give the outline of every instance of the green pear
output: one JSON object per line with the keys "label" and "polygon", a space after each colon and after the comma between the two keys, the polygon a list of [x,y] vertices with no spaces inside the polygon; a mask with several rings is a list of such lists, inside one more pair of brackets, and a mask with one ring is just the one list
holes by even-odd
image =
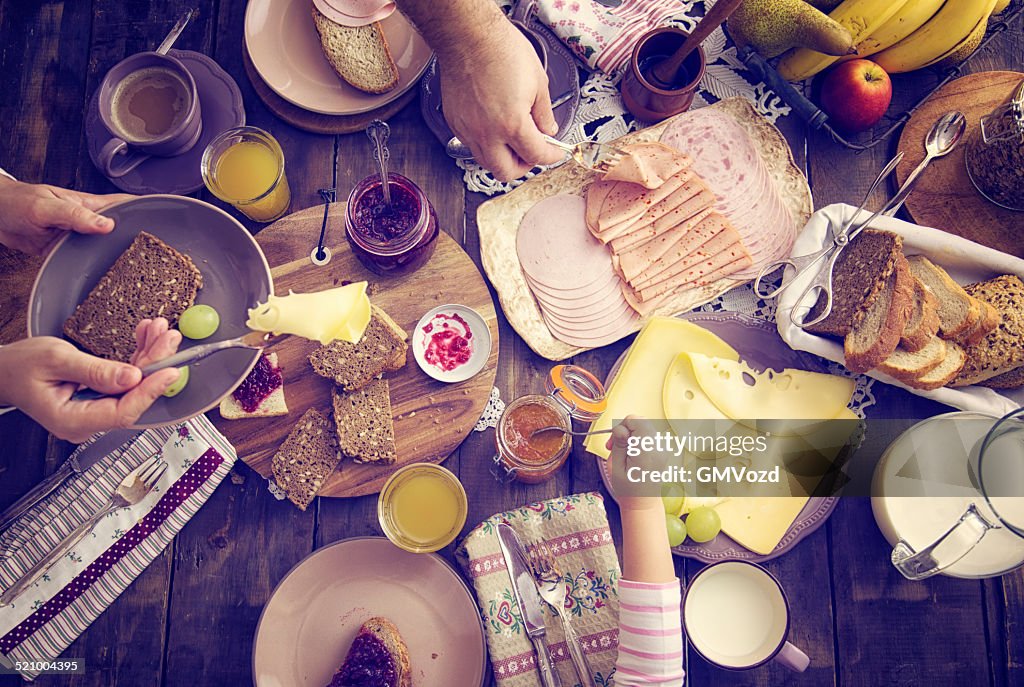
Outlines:
{"label": "green pear", "polygon": [[855,51],[854,38],[848,29],[802,0],[744,0],[727,21],[727,28],[734,41],[741,46],[750,45],[766,59],[773,58],[794,47],[804,47],[829,55],[846,55]]}

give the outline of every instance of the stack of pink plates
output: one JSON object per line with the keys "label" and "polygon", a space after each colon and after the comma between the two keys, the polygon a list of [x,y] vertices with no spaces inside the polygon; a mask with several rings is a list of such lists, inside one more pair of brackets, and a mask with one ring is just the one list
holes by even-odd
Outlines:
{"label": "stack of pink plates", "polygon": [[590,348],[606,345],[630,334],[639,318],[623,297],[621,279],[614,269],[609,250],[592,236],[585,223],[585,199],[576,195],[559,194],[540,201],[527,212],[520,225],[517,236],[517,251],[521,267],[535,297],[546,325],[555,337],[571,345]]}
{"label": "stack of pink plates", "polygon": [[363,26],[385,19],[397,8],[392,0],[313,0],[314,6],[328,19],[344,26],[356,27]]}

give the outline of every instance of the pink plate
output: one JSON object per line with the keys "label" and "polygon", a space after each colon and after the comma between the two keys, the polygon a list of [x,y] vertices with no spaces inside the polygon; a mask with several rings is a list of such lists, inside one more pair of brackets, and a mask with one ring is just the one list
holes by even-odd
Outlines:
{"label": "pink plate", "polygon": [[413,554],[400,550],[383,537],[363,537],[339,541],[313,552],[286,574],[274,591],[259,620],[253,650],[253,674],[256,687],[324,687],[341,664],[361,624],[373,616],[386,617],[397,626],[409,649],[413,683],[417,687],[481,686],[486,674],[486,648],[481,618],[473,595],[456,572],[436,554]]}
{"label": "pink plate", "polygon": [[339,78],[321,51],[319,38],[312,17],[310,0],[250,0],[245,15],[245,43],[253,64],[264,81],[281,97],[301,108],[328,115],[350,115],[374,110],[396,99],[416,83],[429,64],[432,54],[428,45],[400,12],[394,12],[380,23],[400,75],[398,86],[387,93],[377,95],[361,92]]}
{"label": "pink plate", "polygon": [[[696,311],[679,316],[704,327],[725,341],[740,354],[741,359],[757,370],[771,369],[797,368],[818,372],[828,372],[821,358],[790,348],[779,336],[774,323],[738,313]],[[745,548],[723,533],[707,543],[699,544],[689,540],[671,550],[677,555],[710,563],[726,560],[744,560],[752,562],[762,562],[780,556],[824,524],[838,503],[838,497],[812,497],[797,516],[777,547],[767,555],[757,554]],[[608,464],[605,460],[595,456],[605,486],[614,499]],[[610,371],[605,384],[607,389],[626,355],[624,351]]]}

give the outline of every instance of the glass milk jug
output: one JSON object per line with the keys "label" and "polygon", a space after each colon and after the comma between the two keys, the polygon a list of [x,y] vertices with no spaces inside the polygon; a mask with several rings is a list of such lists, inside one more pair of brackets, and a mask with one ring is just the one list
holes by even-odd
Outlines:
{"label": "glass milk jug", "polygon": [[1024,565],[1024,408],[999,419],[974,412],[957,412],[936,416],[911,427],[890,445],[876,467],[872,485],[872,509],[880,529],[893,548],[891,561],[906,578],[917,581],[940,573],[961,578],[981,578],[1002,575]]}

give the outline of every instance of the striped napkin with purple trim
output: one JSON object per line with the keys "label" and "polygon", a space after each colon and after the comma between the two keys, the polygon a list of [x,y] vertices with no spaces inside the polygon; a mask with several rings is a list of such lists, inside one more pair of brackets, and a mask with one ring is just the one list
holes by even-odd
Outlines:
{"label": "striped napkin with purple trim", "polygon": [[589,69],[615,74],[624,68],[638,39],[645,33],[684,13],[687,8],[678,0],[625,0],[617,7],[609,8],[593,0],[538,0],[538,15]]}
{"label": "striped napkin with purple trim", "polygon": [[[0,608],[0,662],[11,668],[17,662],[43,662],[55,660],[161,553],[227,475],[237,456],[233,448],[205,417],[201,416],[179,425],[145,431],[69,481],[12,525],[0,538],[0,587],[7,588],[81,523],[105,505],[123,479],[145,461],[159,453],[169,467],[154,489],[137,505],[116,511],[99,522],[88,536],[8,607]],[[39,673],[23,669],[22,675],[31,680]]]}

